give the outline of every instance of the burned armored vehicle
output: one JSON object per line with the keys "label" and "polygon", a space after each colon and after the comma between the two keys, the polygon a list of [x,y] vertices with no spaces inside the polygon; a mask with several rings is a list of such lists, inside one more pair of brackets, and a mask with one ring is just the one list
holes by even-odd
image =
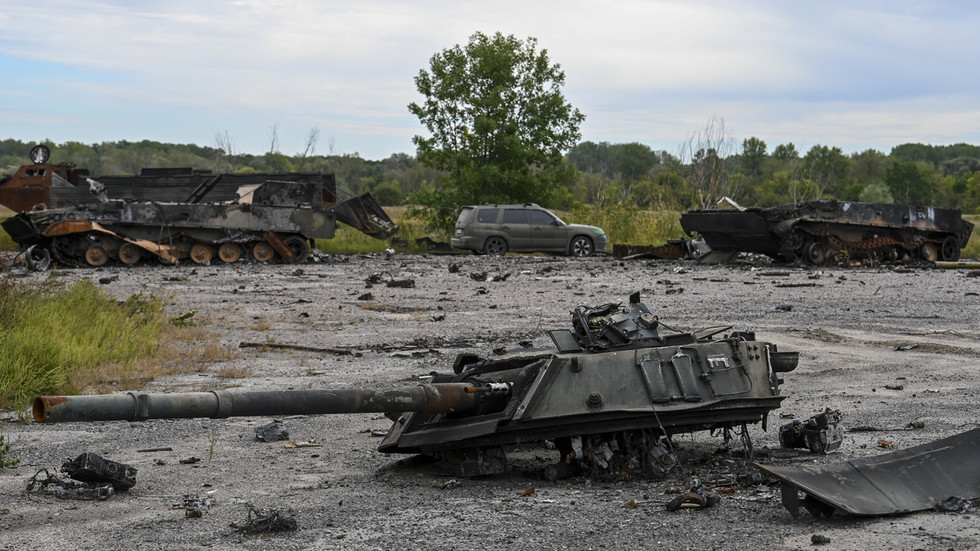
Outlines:
{"label": "burned armored vehicle", "polygon": [[277,259],[292,263],[305,261],[308,257],[310,240],[333,238],[338,220],[381,240],[390,237],[398,228],[368,193],[337,204],[332,175],[311,174],[295,181],[266,180],[258,184],[240,186],[233,201],[203,202],[221,176],[205,181],[184,202],[165,202],[110,199],[102,183],[88,179],[92,192],[99,200],[61,208],[25,211],[3,222],[2,226],[20,247],[31,250],[30,258],[45,254],[65,266],[101,266],[112,260],[131,265],[148,258],[172,264],[187,259],[203,265],[217,259],[230,264],[244,257],[264,262]]}
{"label": "burned armored vehicle", "polygon": [[922,206],[830,201],[812,201],[768,208],[704,209],[692,210],[682,215],[680,221],[685,233],[701,235],[711,248],[713,257],[732,256],[739,252],[760,253],[781,261],[792,262],[799,259],[812,264],[822,264],[833,259],[874,257],[885,260],[920,259],[931,262],[939,260],[958,261],[962,249],[969,240],[974,225],[962,219],[960,210]]}
{"label": "burned armored vehicle", "polygon": [[560,455],[544,472],[552,480],[583,473],[602,478],[628,476],[662,478],[675,462],[669,437],[680,432],[746,430],[747,423],[766,423],[768,413],[780,405],[781,375],[796,368],[798,353],[778,351],[776,345],[756,340],[752,332],[731,331],[727,326],[692,332],[669,331],[634,294],[627,306],[608,304],[593,308],[579,307],[572,314],[572,329],[549,331],[557,349],[526,349],[489,358],[468,354],[457,356],[452,373],[434,374],[424,384],[396,389],[368,390],[364,389],[239,392],[218,391],[176,394],[131,393],[103,396],[43,396],[34,400],[33,413],[38,422],[94,421],[208,417],[259,416],[385,412],[394,422],[378,449],[386,453],[424,454],[442,460],[459,476],[487,475],[507,470],[506,448],[522,443],[554,441]]}

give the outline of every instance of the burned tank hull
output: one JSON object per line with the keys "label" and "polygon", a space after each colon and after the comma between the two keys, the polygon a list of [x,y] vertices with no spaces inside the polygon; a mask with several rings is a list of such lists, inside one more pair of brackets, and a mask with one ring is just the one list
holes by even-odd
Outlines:
{"label": "burned tank hull", "polygon": [[617,478],[627,472],[660,479],[674,463],[668,436],[685,432],[728,429],[766,421],[767,414],[780,405],[780,375],[796,367],[797,354],[777,351],[776,345],[756,340],[751,332],[730,332],[716,339],[731,328],[717,328],[696,333],[662,334],[658,321],[635,295],[626,309],[615,303],[573,312],[573,329],[550,332],[558,350],[523,350],[486,359],[466,354],[457,357],[452,374],[434,374],[424,385],[388,390],[345,389],[248,393],[218,392],[159,395],[129,393],[111,396],[39,397],[34,402],[34,417],[40,422],[117,420],[182,417],[225,417],[241,415],[288,415],[382,411],[395,421],[378,449],[386,453],[423,454],[436,457],[461,476],[493,474],[507,470],[506,447],[522,443],[553,441],[561,456],[544,474],[554,480],[583,472],[601,477]]}
{"label": "burned tank hull", "polygon": [[850,257],[875,257],[888,260],[916,258],[932,262],[939,260],[958,260],[962,248],[966,246],[974,225],[964,220],[959,210],[920,206],[830,201],[812,201],[769,208],[752,208],[731,210],[717,209],[692,210],[680,216],[682,228],[688,233],[701,235],[714,252],[745,252],[765,254],[776,259],[790,262],[800,259],[812,264],[822,264],[843,255]]}
{"label": "burned tank hull", "polygon": [[81,265],[100,266],[112,260],[132,265],[143,259],[156,258],[168,264],[188,260],[202,264],[213,261],[235,262],[244,257],[264,262],[278,259],[290,263],[305,261],[309,253],[308,240],[333,238],[338,219],[382,240],[398,229],[369,194],[337,204],[333,203],[333,190],[320,181],[288,181],[268,180],[258,185],[241,186],[235,200],[226,202],[169,202],[109,200],[99,182],[90,181],[103,200],[57,209],[43,209],[24,212],[3,222],[3,227],[22,248],[39,247],[63,265]]}

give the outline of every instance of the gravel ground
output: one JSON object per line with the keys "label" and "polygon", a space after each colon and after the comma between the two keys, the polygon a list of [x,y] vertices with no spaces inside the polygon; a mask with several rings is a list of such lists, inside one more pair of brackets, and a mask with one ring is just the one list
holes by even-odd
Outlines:
{"label": "gravel ground", "polygon": [[[433,370],[447,372],[459,351],[491,355],[495,348],[516,348],[522,339],[550,347],[545,330],[568,327],[574,307],[623,300],[635,289],[667,325],[687,330],[720,325],[755,331],[758,338],[802,353],[798,370],[784,375],[782,408],[771,414],[769,430],[749,427],[756,450],[776,447],[781,414],[805,418],[828,407],[841,410],[845,426],[902,427],[914,420],[924,423],[923,429],[897,432],[850,432],[836,454],[764,460],[779,465],[832,464],[888,452],[876,443],[887,438],[898,450],[977,428],[980,385],[980,279],[955,270],[871,268],[817,270],[766,265],[701,266],[688,262],[537,257],[398,256],[385,257],[333,257],[306,265],[143,266],[64,271],[64,279],[113,280],[102,287],[122,299],[145,288],[173,296],[172,316],[193,311],[234,355],[193,372],[152,381],[149,390],[173,392],[233,387],[239,390],[402,386]],[[579,478],[552,483],[538,475],[558,452],[530,444],[510,452],[512,472],[478,479],[456,479],[434,466],[380,453],[374,431],[385,431],[390,423],[380,415],[296,416],[283,419],[291,440],[321,445],[291,448],[254,440],[254,430],[270,418],[44,424],[21,422],[9,411],[3,424],[21,464],[0,471],[0,549],[346,549],[637,549],[664,546],[673,549],[805,549],[815,533],[831,538],[821,549],[980,549],[976,507],[964,513],[923,513],[877,518],[790,516],[776,496],[753,501],[753,488],[738,488],[709,509],[667,513],[668,490],[688,487],[693,479],[712,480],[756,470],[735,454],[717,454],[722,438],[702,433],[677,437],[682,468],[663,481],[600,482]],[[105,501],[60,500],[48,493],[24,491],[29,478],[41,468],[51,469],[87,450],[138,468],[138,485]],[[248,505],[290,513],[300,527],[295,531],[247,537],[232,527],[247,522]],[[214,500],[199,518],[189,518],[180,505],[185,494]],[[414,279],[414,289],[366,285],[365,279],[378,271],[384,279]],[[276,346],[239,347],[241,343],[356,350],[357,354],[341,355]],[[234,367],[250,374],[237,380],[217,376]],[[469,275],[485,272],[498,278],[476,282]]]}

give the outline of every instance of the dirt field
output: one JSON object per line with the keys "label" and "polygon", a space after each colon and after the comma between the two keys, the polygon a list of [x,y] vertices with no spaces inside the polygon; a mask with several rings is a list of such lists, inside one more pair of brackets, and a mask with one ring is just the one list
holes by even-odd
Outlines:
{"label": "dirt field", "polygon": [[[925,423],[918,431],[848,432],[841,450],[831,455],[764,460],[780,465],[831,464],[889,452],[876,444],[885,438],[899,450],[969,430],[980,425],[980,281],[962,270],[808,269],[764,265],[700,266],[689,262],[535,257],[398,256],[385,257],[337,257],[306,265],[160,266],[68,270],[62,278],[117,279],[103,286],[120,299],[146,288],[173,294],[172,316],[194,311],[235,358],[201,366],[201,372],[153,381],[151,390],[170,392],[234,387],[238,390],[401,386],[433,370],[448,372],[458,351],[491,355],[496,348],[516,348],[522,339],[550,347],[546,329],[568,328],[574,307],[624,300],[635,289],[667,325],[687,330],[720,325],[755,331],[758,338],[801,353],[800,367],[784,376],[782,408],[770,415],[768,431],[749,427],[756,451],[777,447],[781,415],[805,418],[828,407],[841,410],[845,426],[903,427],[913,420]],[[710,509],[667,513],[668,490],[756,470],[736,454],[716,455],[724,440],[705,434],[677,437],[682,468],[665,481],[595,482],[581,477],[554,483],[540,477],[541,468],[557,460],[557,452],[532,445],[511,451],[512,472],[479,479],[457,479],[433,466],[379,453],[373,431],[386,431],[390,423],[380,415],[301,416],[283,418],[292,442],[313,442],[322,446],[289,448],[256,440],[253,431],[271,418],[204,419],[40,425],[7,413],[4,427],[23,462],[0,472],[0,549],[355,549],[376,550],[427,549],[809,549],[814,533],[831,538],[821,549],[980,549],[976,506],[965,513],[928,512],[881,518],[792,518],[780,503],[778,489],[770,499],[753,500],[753,488],[738,488]],[[60,500],[47,493],[24,491],[29,478],[41,468],[51,469],[87,450],[138,468],[137,486],[106,501]],[[293,514],[297,531],[246,537],[230,526],[246,523],[249,503]],[[188,518],[180,505],[185,494],[214,500],[200,518]],[[357,350],[351,356],[263,346],[239,348],[241,342]],[[377,271],[386,279],[414,279],[414,288],[367,287],[365,279]],[[510,274],[504,281],[475,281],[470,273]]]}

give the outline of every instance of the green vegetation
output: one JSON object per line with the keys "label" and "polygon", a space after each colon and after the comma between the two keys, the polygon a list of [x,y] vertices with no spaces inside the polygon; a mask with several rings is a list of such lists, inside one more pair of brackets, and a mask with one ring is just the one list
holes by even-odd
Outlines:
{"label": "green vegetation", "polygon": [[66,286],[53,282],[34,284],[16,284],[6,279],[0,282],[0,407],[5,408],[25,406],[28,400],[39,393],[76,392],[96,380],[109,376],[114,380],[131,369],[135,362],[150,357],[156,350],[166,321],[163,315],[163,300],[157,295],[138,293],[121,303],[108,296],[85,279]]}
{"label": "green vegetation", "polygon": [[0,427],[0,468],[15,466],[20,462],[20,458],[13,457],[9,435]]}
{"label": "green vegetation", "polygon": [[980,215],[973,215],[971,216],[964,216],[965,219],[974,224],[974,228],[967,246],[961,250],[961,257],[965,259],[980,259]]}

